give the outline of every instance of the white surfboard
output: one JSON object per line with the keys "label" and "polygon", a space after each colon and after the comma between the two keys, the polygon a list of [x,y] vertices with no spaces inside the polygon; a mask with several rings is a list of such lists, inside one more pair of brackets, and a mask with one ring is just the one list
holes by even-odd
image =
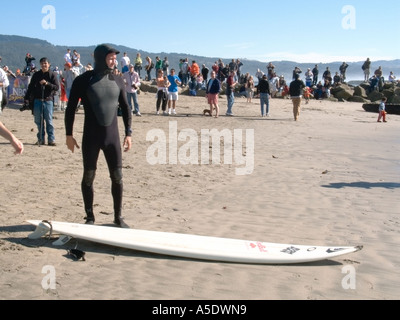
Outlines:
{"label": "white surfboard", "polygon": [[67,242],[71,237],[108,245],[164,255],[196,259],[226,262],[253,264],[288,264],[312,262],[328,259],[362,250],[362,247],[354,247],[332,246],[328,247],[308,245],[297,245],[270,243],[255,241],[241,240],[193,235],[129,229],[61,222],[33,221],[26,221],[31,224],[37,226],[36,230],[28,238],[33,239],[38,239],[50,232],[62,235],[55,244],[61,245]]}

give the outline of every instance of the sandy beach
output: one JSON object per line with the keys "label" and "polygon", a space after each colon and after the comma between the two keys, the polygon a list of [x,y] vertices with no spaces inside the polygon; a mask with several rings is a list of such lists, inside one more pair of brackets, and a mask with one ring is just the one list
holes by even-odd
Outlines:
{"label": "sandy beach", "polygon": [[[155,94],[141,93],[139,100],[142,117],[133,117],[134,142],[132,151],[124,154],[124,218],[133,228],[139,229],[294,244],[338,246],[365,246],[362,251],[323,262],[295,265],[248,265],[190,260],[121,249],[79,240],[78,248],[86,252],[86,261],[74,261],[66,252],[78,243],[74,240],[61,248],[52,246],[53,239],[28,240],[27,236],[34,230],[25,220],[47,220],[83,223],[84,211],[80,186],[82,175],[82,156],[80,150],[73,154],[66,149],[63,112],[54,112],[57,147],[36,146],[36,129],[30,112],[20,112],[17,107],[5,109],[0,119],[26,146],[23,156],[14,156],[11,146],[4,140],[0,141],[0,169],[2,180],[0,199],[0,299],[68,300],[72,299],[199,300],[265,300],[398,299],[400,295],[398,244],[400,240],[399,194],[400,184],[400,151],[399,136],[400,116],[388,115],[388,123],[377,123],[378,114],[366,113],[360,103],[337,103],[325,101],[312,101],[307,105],[303,102],[299,122],[293,122],[291,100],[272,99],[269,118],[261,118],[258,99],[246,104],[246,98],[237,98],[233,110],[236,117],[226,117],[226,96],[220,99],[221,117],[217,119],[201,115],[207,107],[205,98],[180,96],[176,117],[155,116]],[[238,175],[246,165],[234,161],[227,163],[222,156],[220,163],[200,164],[183,164],[181,156],[175,164],[168,156],[166,164],[150,164],[148,152],[154,143],[146,138],[157,129],[166,133],[167,141],[172,127],[178,131],[193,129],[200,137],[202,130],[242,130],[244,142],[247,130],[254,130],[254,166],[248,163],[249,174]],[[113,219],[110,185],[106,163],[101,154],[95,184],[95,204],[96,224],[109,225]],[[56,289],[42,288],[44,266],[53,266],[56,273]],[[81,140],[84,114],[81,109],[76,116],[76,139]],[[355,272],[355,288],[349,288],[342,284],[350,269]],[[249,156],[249,149],[244,149],[243,156]],[[123,134],[122,118],[120,119],[121,138]],[[185,144],[179,140],[178,148]]]}

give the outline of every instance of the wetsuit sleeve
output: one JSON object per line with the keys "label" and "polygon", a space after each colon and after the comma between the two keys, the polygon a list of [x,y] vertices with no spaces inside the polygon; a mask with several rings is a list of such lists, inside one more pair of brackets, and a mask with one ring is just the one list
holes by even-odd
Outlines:
{"label": "wetsuit sleeve", "polygon": [[72,136],[73,134],[73,127],[75,119],[76,110],[78,106],[79,99],[81,98],[80,88],[81,81],[82,83],[82,78],[78,77],[74,82],[71,89],[70,96],[68,102],[67,108],[65,114],[65,123],[66,135],[68,136]]}
{"label": "wetsuit sleeve", "polygon": [[126,136],[132,136],[132,126],[131,128],[132,120],[132,115],[130,111],[130,108],[127,101],[127,97],[125,93],[121,89],[119,97],[119,105],[121,109],[122,113],[123,120],[125,128],[125,132]]}

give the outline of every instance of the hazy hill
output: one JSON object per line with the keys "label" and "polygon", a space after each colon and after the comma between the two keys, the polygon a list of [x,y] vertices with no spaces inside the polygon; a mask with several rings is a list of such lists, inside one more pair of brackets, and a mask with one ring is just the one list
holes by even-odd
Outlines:
{"label": "hazy hill", "polygon": [[[49,58],[53,65],[63,69],[64,62],[63,58],[67,48],[66,46],[56,46],[44,40],[18,36],[8,35],[0,35],[0,55],[2,58],[2,65],[7,65],[14,71],[19,68],[23,70],[25,63],[25,57],[28,52],[37,59],[36,64],[38,67],[40,58],[45,57]],[[200,66],[204,63],[210,68],[219,57],[201,57],[193,55],[189,53],[167,53],[163,52],[155,53],[151,53],[133,48],[130,48],[119,45],[114,45],[122,52],[127,52],[132,61],[133,61],[137,53],[141,53],[143,60],[146,56],[150,56],[153,60],[157,55],[161,58],[167,56],[171,67],[178,68],[179,59],[188,57],[190,61],[195,60]],[[322,64],[317,62],[304,64],[291,61],[273,61],[278,75],[284,75],[286,79],[291,79],[294,67],[297,66],[303,69],[303,75],[308,68],[313,68],[316,63],[318,63],[321,76],[327,66],[333,73],[339,70],[342,61],[326,64]],[[372,71],[382,66],[386,78],[391,70],[400,78],[400,60],[394,60],[392,61],[372,61]],[[259,67],[265,73],[267,62],[263,62],[243,59],[244,64],[242,71],[254,75]],[[81,60],[82,64],[93,63],[92,54],[96,45],[84,47],[68,47],[72,50],[77,50],[81,55]],[[353,63],[349,63],[348,73],[348,80],[356,80],[363,79],[363,72],[361,68],[363,61]],[[229,63],[231,59],[223,59],[224,63]]]}

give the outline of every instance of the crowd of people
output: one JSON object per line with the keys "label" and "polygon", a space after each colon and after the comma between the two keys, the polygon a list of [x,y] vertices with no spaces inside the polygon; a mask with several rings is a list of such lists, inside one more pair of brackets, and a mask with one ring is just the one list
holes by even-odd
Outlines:
{"label": "crowd of people", "polygon": [[[180,59],[177,69],[171,67],[167,57],[161,58],[157,56],[153,61],[148,55],[144,60],[138,52],[133,62],[125,51],[120,59],[116,61],[114,71],[117,83],[125,92],[130,110],[136,116],[141,116],[138,94],[142,81],[155,81],[157,88],[157,99],[155,109],[156,114],[171,115],[177,115],[178,87],[189,88],[189,95],[194,96],[201,90],[205,91],[208,99],[209,109],[207,113],[219,118],[220,112],[218,97],[224,88],[227,98],[227,107],[226,116],[234,116],[233,109],[236,97],[245,96],[250,104],[255,96],[260,99],[261,117],[269,117],[269,100],[278,96],[291,98],[297,101],[297,97],[304,98],[307,104],[310,98],[319,99],[329,98],[331,89],[346,82],[346,75],[349,65],[345,62],[339,66],[339,70],[334,73],[327,66],[319,80],[321,74],[318,64],[304,72],[297,65],[293,70],[291,80],[286,80],[284,76],[279,74],[272,62],[266,65],[265,72],[258,68],[254,75],[242,72],[243,62],[239,59],[232,59],[229,63],[225,63],[222,59],[218,59],[210,68],[204,64],[200,67],[195,60],[190,61],[186,58]],[[76,78],[88,71],[92,71],[93,67],[89,62],[86,66],[82,66],[80,54],[75,50],[67,49],[64,58],[64,67],[61,71],[57,66],[50,70],[50,62],[46,59],[40,59],[40,70],[35,66],[36,59],[28,52],[25,58],[25,66],[22,73],[18,69],[16,75],[22,74],[32,77],[25,97],[26,103],[30,102],[38,129],[38,144],[43,146],[45,139],[45,133],[48,132],[48,145],[55,145],[54,129],[52,125],[53,107],[57,106],[58,110],[65,111],[71,92],[72,86]],[[371,63],[369,57],[362,66],[364,81],[370,84],[370,91],[382,89],[384,80],[381,66],[370,77]],[[7,75],[14,75],[5,65],[0,71],[0,84],[2,88],[1,102],[3,107],[6,102]],[[304,82],[300,92],[291,90],[291,84],[296,83],[300,87],[299,81]],[[395,74],[391,71],[387,81],[397,82]],[[32,102],[35,99],[41,100],[40,106]],[[42,63],[48,64],[48,70],[42,67]],[[153,78],[153,69],[157,75]],[[40,107],[41,112],[35,112]],[[44,81],[45,85],[38,81]]]}

